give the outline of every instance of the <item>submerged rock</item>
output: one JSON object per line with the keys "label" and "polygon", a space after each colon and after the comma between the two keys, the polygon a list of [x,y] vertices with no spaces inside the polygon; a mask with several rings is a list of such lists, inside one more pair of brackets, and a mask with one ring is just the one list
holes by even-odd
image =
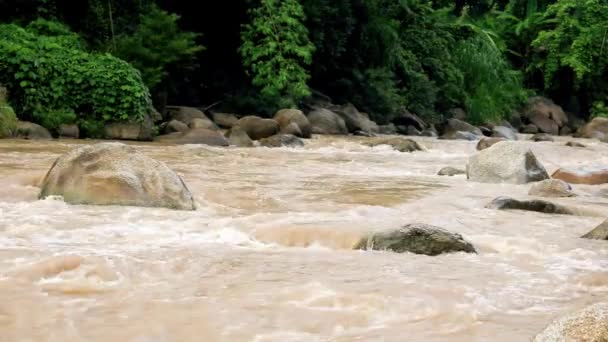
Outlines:
{"label": "submerged rock", "polygon": [[466,171],[452,167],[443,167],[438,173],[439,176],[453,176],[457,175],[466,174]]}
{"label": "submerged rock", "polygon": [[550,135],[546,133],[539,133],[535,134],[529,139],[535,142],[542,142],[544,141],[549,142],[553,142],[554,140],[554,138]]}
{"label": "submerged rock", "polygon": [[481,139],[480,140],[475,148],[479,151],[480,151],[484,150],[490,147],[499,142],[506,141],[507,139],[500,137],[485,137]]}
{"label": "submerged rock", "polygon": [[390,137],[386,138],[379,138],[363,143],[366,145],[372,147],[382,145],[387,145],[400,152],[405,152],[424,151],[423,147],[415,141],[411,139],[399,137]]}
{"label": "submerged rock", "polygon": [[218,131],[201,128],[196,129],[191,129],[185,132],[178,132],[157,137],[157,141],[176,144],[202,144],[212,146],[228,146],[229,144],[227,139]]}
{"label": "submerged rock", "polygon": [[534,338],[532,342],[603,342],[608,341],[608,303],[597,303],[582,310],[558,319],[552,323],[543,331]]}
{"label": "submerged rock", "polygon": [[494,126],[492,129],[492,136],[494,137],[503,138],[509,140],[518,140],[516,133],[514,132],[512,128],[503,126]]}
{"label": "submerged rock", "polygon": [[390,231],[373,233],[361,240],[354,249],[391,251],[399,253],[403,253],[407,252],[432,256],[448,253],[456,252],[477,253],[472,244],[464,239],[460,234],[450,232],[441,228],[424,224],[410,224],[398,229]]}
{"label": "submerged rock", "polygon": [[531,211],[549,214],[553,214],[574,215],[573,211],[563,206],[541,200],[527,200],[521,201],[507,197],[498,197],[485,207],[489,209],[504,210],[518,210]]}
{"label": "submerged rock", "polygon": [[229,142],[230,146],[245,147],[251,147],[255,145],[252,140],[242,128],[237,125],[232,127],[225,135]]}
{"label": "submerged rock", "polygon": [[255,116],[246,116],[237,121],[237,125],[241,127],[247,134],[250,138],[254,140],[258,140],[269,137],[273,136],[279,132],[279,124],[275,120],[271,119],[265,119]]}
{"label": "submerged rock", "polygon": [[293,135],[285,134],[279,134],[268,138],[260,139],[260,146],[273,148],[280,147],[303,147],[304,143],[301,139]]}
{"label": "submerged rock", "polygon": [[565,146],[572,147],[577,147],[584,148],[587,146],[585,145],[577,142],[571,141],[570,141],[566,143]]}
{"label": "submerged rock", "polygon": [[119,205],[154,207],[163,207],[184,210],[195,210],[194,198],[180,177],[171,170],[163,163],[143,155],[131,147],[120,143],[103,143],[78,148],[68,152],[58,158],[53,165],[43,181],[39,197],[43,199],[49,196],[62,196],[66,202],[76,204]]}
{"label": "submerged rock", "polygon": [[606,220],[594,229],[588,233],[582,236],[582,238],[600,240],[608,240],[608,220]]}
{"label": "submerged rock", "polygon": [[571,186],[567,183],[561,180],[555,179],[548,179],[543,181],[533,184],[528,193],[530,196],[547,197],[570,197],[575,196]]}
{"label": "submerged rock", "polygon": [[548,179],[549,177],[545,169],[532,152],[526,145],[518,142],[504,141],[495,144],[491,147],[477,153],[470,157],[467,167],[467,176],[469,180],[477,182],[488,183],[500,183],[523,184]]}
{"label": "submerged rock", "polygon": [[559,179],[572,184],[579,184],[596,185],[608,183],[608,168],[599,168],[577,169],[578,170],[564,168],[560,168],[553,173],[552,178]]}

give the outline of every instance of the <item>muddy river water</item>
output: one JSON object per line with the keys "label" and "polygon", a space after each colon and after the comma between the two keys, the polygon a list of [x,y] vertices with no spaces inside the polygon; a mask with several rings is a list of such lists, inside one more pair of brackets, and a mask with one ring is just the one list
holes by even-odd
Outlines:
{"label": "muddy river water", "polygon": [[[181,175],[198,202],[199,210],[192,212],[150,208],[70,205],[57,198],[37,200],[37,184],[60,153],[89,142],[0,140],[0,341],[131,341],[135,342],[212,341],[527,341],[556,317],[608,298],[608,243],[578,238],[608,217],[608,186],[574,186],[578,196],[554,201],[586,209],[587,216],[570,216],[484,209],[485,204],[501,194],[526,199],[529,186],[468,183],[465,176],[441,177],[435,175],[442,166],[465,167],[468,156],[475,152],[475,142],[417,139],[428,151],[408,154],[394,151],[387,146],[368,147],[361,144],[363,138],[316,137],[300,149],[218,148],[197,145],[165,146],[152,143],[134,144],[140,152],[162,161]],[[476,246],[479,255],[459,253],[431,257],[421,255],[355,251],[352,247],[365,232],[395,228],[410,223],[428,223],[459,233]],[[550,174],[558,168],[608,164],[608,144],[581,140],[588,148],[566,147],[562,138],[554,142],[528,143]]]}

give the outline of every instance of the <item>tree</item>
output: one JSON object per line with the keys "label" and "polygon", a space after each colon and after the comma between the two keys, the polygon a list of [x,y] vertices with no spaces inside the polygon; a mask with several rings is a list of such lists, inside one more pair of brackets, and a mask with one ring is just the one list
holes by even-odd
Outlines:
{"label": "tree", "polygon": [[297,0],[261,0],[258,6],[249,11],[251,22],[243,26],[242,37],[243,43],[239,50],[243,59],[243,63],[248,70],[251,77],[253,85],[260,88],[261,100],[264,106],[271,110],[281,107],[289,107],[294,106],[301,100],[311,94],[307,82],[310,76],[306,68],[311,63],[313,53],[315,49],[308,36],[308,31],[304,24],[305,16],[303,8]]}

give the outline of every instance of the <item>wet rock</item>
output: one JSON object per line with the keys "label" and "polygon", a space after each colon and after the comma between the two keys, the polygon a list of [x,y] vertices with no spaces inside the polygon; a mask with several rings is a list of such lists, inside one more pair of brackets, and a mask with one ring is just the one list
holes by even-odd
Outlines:
{"label": "wet rock", "polygon": [[571,186],[567,183],[563,181],[556,179],[548,179],[537,183],[533,184],[528,193],[530,196],[547,197],[570,197],[575,196]]}
{"label": "wet rock", "polygon": [[219,130],[219,127],[212,121],[206,118],[202,119],[203,118],[193,118],[190,122],[188,126],[191,129],[204,129],[215,130]]}
{"label": "wet rock", "polygon": [[182,122],[186,124],[186,125],[190,125],[191,121],[196,118],[200,119],[209,120],[203,112],[197,108],[184,106],[167,106],[166,109],[168,116],[169,120],[177,120]]}
{"label": "wet rock", "polygon": [[531,211],[550,214],[574,215],[573,211],[563,206],[542,200],[527,200],[521,201],[507,197],[498,197],[485,207],[489,209],[504,210],[516,210]]}
{"label": "wet rock", "polygon": [[78,139],[79,137],[79,129],[77,125],[73,124],[62,124],[61,126],[60,124],[58,131],[60,139],[61,138],[69,138]]}
{"label": "wet rock", "polygon": [[382,145],[387,145],[400,152],[405,152],[424,151],[425,149],[419,144],[413,140],[401,137],[391,137],[387,138],[379,138],[363,143],[366,145],[372,147]]}
{"label": "wet rock", "polygon": [[532,152],[526,145],[518,142],[505,141],[497,143],[490,147],[481,151],[470,157],[467,167],[467,175],[468,179],[475,182],[490,183],[502,183],[521,184],[549,179],[549,177],[545,169]]}
{"label": "wet rock", "polygon": [[499,142],[506,141],[507,139],[500,137],[485,137],[481,139],[480,140],[475,148],[479,151],[480,151],[488,148]]}
{"label": "wet rock", "polygon": [[421,136],[422,134],[416,127],[409,125],[406,129],[406,135],[411,136]]}
{"label": "wet rock", "polygon": [[553,142],[554,140],[554,139],[551,135],[544,133],[539,133],[535,134],[529,139],[535,142]]}
{"label": "wet rock", "polygon": [[432,256],[448,253],[458,252],[477,253],[472,244],[464,239],[460,234],[450,232],[441,228],[423,224],[411,224],[395,230],[384,232],[373,233],[361,240],[354,249],[392,251],[398,253],[403,253],[407,252]]}
{"label": "wet rock", "polygon": [[224,113],[212,113],[212,118],[215,123],[220,127],[225,129],[229,129],[233,127],[237,123],[238,119],[234,114]]}
{"label": "wet rock", "polygon": [[540,333],[534,337],[533,342],[603,342],[608,341],[608,303],[599,303],[590,306],[582,310],[556,320]]}
{"label": "wet rock", "polygon": [[608,220],[606,220],[594,229],[588,233],[582,236],[582,238],[588,239],[603,240],[608,240]]}
{"label": "wet rock", "polygon": [[453,176],[457,175],[466,174],[466,171],[452,167],[443,167],[438,173],[439,176]]}
{"label": "wet rock", "polygon": [[341,106],[336,106],[332,107],[332,110],[341,117],[344,121],[349,132],[353,133],[358,131],[362,131],[372,133],[378,133],[379,131],[378,125],[376,123],[369,119],[369,117],[363,113],[359,112],[355,106],[349,103]]}
{"label": "wet rock", "polygon": [[377,135],[373,133],[366,131],[357,131],[353,133],[354,136],[369,137],[376,137]]}
{"label": "wet rock", "polygon": [[319,108],[314,110],[308,114],[308,118],[311,124],[312,128],[312,133],[316,134],[331,135],[344,135],[348,134],[348,130],[344,121],[339,115],[327,109],[323,108]]}
{"label": "wet rock", "polygon": [[300,128],[297,123],[293,122],[288,125],[282,128],[281,129],[280,133],[283,134],[293,135],[297,137],[302,137],[303,135],[302,130],[301,132]]}
{"label": "wet rock", "polygon": [[539,131],[545,133],[558,136],[560,127],[565,126],[568,122],[568,117],[565,113],[562,108],[554,103],[549,99],[541,97],[533,97],[528,100],[527,106],[524,112],[527,119],[533,124],[539,128]]}
{"label": "wet rock", "polygon": [[251,147],[255,145],[252,140],[242,128],[237,125],[232,127],[226,134],[226,138],[228,138],[229,143],[231,146],[244,147]]}
{"label": "wet rock", "polygon": [[189,130],[188,126],[182,122],[177,120],[172,120],[169,122],[165,124],[167,125],[164,125],[163,130],[165,134],[169,134],[178,132],[184,132]]}
{"label": "wet rock", "polygon": [[538,127],[533,124],[528,124],[521,129],[521,132],[527,134],[535,134],[539,132],[539,131]]}
{"label": "wet rock", "polygon": [[473,134],[474,133],[460,131],[456,131],[456,132],[447,133],[441,136],[439,139],[446,140],[459,140],[474,141],[480,138],[481,136]]}
{"label": "wet rock", "polygon": [[[483,135],[480,129],[466,122],[456,119],[448,119],[444,126],[442,138],[447,139],[452,139],[458,132],[463,133],[468,133],[469,136],[473,136],[480,137]],[[471,140],[476,140],[475,138]]]}
{"label": "wet rock", "polygon": [[565,146],[572,147],[577,147],[584,148],[587,146],[585,145],[577,142],[571,141],[570,141],[566,143]]}
{"label": "wet rock", "polygon": [[254,140],[258,140],[272,136],[279,133],[279,124],[275,120],[271,119],[265,119],[255,116],[246,116],[238,120],[237,125],[241,127],[247,134],[250,138]]}
{"label": "wet rock", "polygon": [[268,138],[260,139],[260,146],[272,148],[283,147],[302,147],[306,144],[299,138],[295,136],[286,134],[279,134]]}
{"label": "wet rock", "polygon": [[218,131],[200,128],[195,129],[191,129],[185,132],[181,132],[164,135],[157,138],[157,141],[166,143],[181,144],[201,144],[213,146],[228,146],[229,144],[227,139]]}
{"label": "wet rock", "polygon": [[23,121],[18,121],[16,128],[16,134],[15,132],[16,137],[21,138],[34,140],[45,139],[52,139],[50,132],[45,128],[37,124],[31,122]]}
{"label": "wet rock", "polygon": [[571,128],[569,126],[565,126],[561,128],[559,134],[561,136],[567,136],[572,134],[573,133]]}
{"label": "wet rock", "polygon": [[491,137],[493,134],[493,133],[492,129],[489,128],[484,126],[480,126],[479,128],[482,133],[483,136],[487,137]]}
{"label": "wet rock", "polygon": [[142,122],[120,122],[107,124],[104,128],[105,139],[120,140],[149,141],[153,140],[153,133],[154,125],[150,117],[146,116]]}
{"label": "wet rock", "polygon": [[598,168],[576,169],[560,168],[553,173],[552,178],[562,180],[569,183],[574,184],[579,184],[596,185],[608,183],[608,168]]}
{"label": "wet rock", "polygon": [[404,111],[398,115],[393,121],[394,125],[406,127],[411,126],[415,128],[416,130],[421,131],[428,127],[427,123],[415,114],[408,111]]}
{"label": "wet rock", "polygon": [[518,140],[516,133],[510,128],[502,126],[494,126],[492,130],[492,137],[495,137],[504,138],[508,140]]}
{"label": "wet rock", "polygon": [[294,109],[284,109],[277,112],[274,117],[274,120],[277,121],[281,129],[282,130],[286,130],[288,126],[295,124],[299,127],[300,135],[295,134],[292,132],[285,131],[284,134],[292,134],[304,138],[310,138],[312,133],[312,129],[311,124],[309,120],[300,110]]}
{"label": "wet rock", "polygon": [[382,134],[389,135],[393,135],[398,133],[397,128],[393,123],[391,123],[387,125],[380,125],[379,128],[379,133]]}
{"label": "wet rock", "polygon": [[119,205],[154,207],[163,207],[184,210],[195,210],[194,198],[180,177],[171,170],[163,163],[150,158],[140,153],[131,147],[120,143],[103,143],[78,148],[64,154],[57,159],[43,181],[40,195],[41,199],[51,196],[62,196],[66,202],[76,204]]}
{"label": "wet rock", "polygon": [[603,142],[608,142],[608,118],[596,117],[584,126],[579,129],[579,133],[580,137],[592,139],[597,139]]}
{"label": "wet rock", "polygon": [[522,128],[523,124],[520,113],[515,112],[511,114],[511,116],[509,122],[512,128],[517,129],[518,129]]}
{"label": "wet rock", "polygon": [[422,131],[420,135],[422,136],[431,137],[438,137],[438,133],[435,129],[434,127],[430,127],[432,128],[428,128]]}

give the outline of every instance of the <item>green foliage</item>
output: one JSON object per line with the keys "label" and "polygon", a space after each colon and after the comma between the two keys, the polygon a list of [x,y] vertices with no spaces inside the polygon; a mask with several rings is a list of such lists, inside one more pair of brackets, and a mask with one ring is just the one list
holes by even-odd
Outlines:
{"label": "green foliage", "polygon": [[253,85],[260,88],[260,96],[263,104],[271,108],[289,107],[294,106],[301,100],[311,94],[307,82],[310,76],[306,68],[312,61],[314,47],[308,38],[308,31],[303,24],[305,17],[304,10],[297,0],[261,0],[258,6],[249,11],[251,22],[243,26],[242,37],[243,42],[239,50],[243,59],[243,63],[250,73]]}
{"label": "green foliage", "polygon": [[204,48],[196,44],[197,33],[185,32],[180,29],[177,23],[179,16],[164,11],[155,6],[151,6],[149,10],[141,16],[141,21],[134,33],[120,35],[117,39],[117,47],[116,56],[129,62],[141,71],[144,82],[150,89],[164,81],[169,74],[169,68],[186,67],[193,64],[194,56]]}
{"label": "green foliage", "polygon": [[594,117],[601,117],[608,118],[608,105],[607,107],[604,101],[597,101],[592,105],[591,112],[591,116]]}
{"label": "green foliage", "polygon": [[16,130],[17,118],[12,108],[9,104],[5,102],[0,99],[0,138],[11,137]]}
{"label": "green foliage", "polygon": [[142,120],[151,108],[149,92],[142,82],[139,73],[127,63],[109,55],[91,54],[79,49],[79,40],[64,27],[56,23],[51,23],[39,20],[32,23],[25,28],[12,24],[0,25],[0,81],[6,85],[13,95],[13,100],[19,111],[52,130],[57,128],[60,124],[93,120],[101,123],[115,121]]}
{"label": "green foliage", "polygon": [[464,76],[465,105],[469,121],[477,124],[490,123],[497,123],[502,119],[509,119],[512,112],[524,103],[527,93],[523,87],[520,73],[513,70],[499,49],[483,35],[478,36],[462,41],[457,48],[455,55],[460,69]]}

